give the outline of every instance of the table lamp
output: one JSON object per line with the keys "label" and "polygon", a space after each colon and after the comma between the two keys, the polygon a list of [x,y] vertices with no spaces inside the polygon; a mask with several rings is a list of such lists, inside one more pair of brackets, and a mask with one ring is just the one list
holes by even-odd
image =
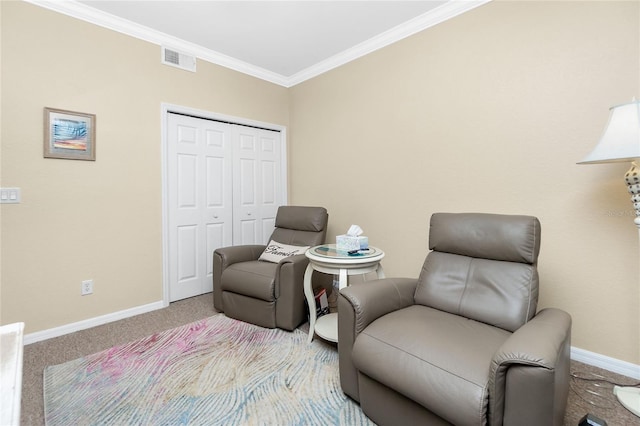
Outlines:
{"label": "table lamp", "polygon": [[[634,222],[638,228],[640,238],[640,170],[634,160],[640,159],[640,102],[634,98],[632,102],[616,106],[610,108],[610,114],[607,126],[599,142],[590,154],[577,164],[593,164],[617,162],[631,162],[632,166],[625,175],[625,180],[636,214]],[[614,393],[622,405],[637,416],[640,416],[640,387],[626,387],[614,386]]]}

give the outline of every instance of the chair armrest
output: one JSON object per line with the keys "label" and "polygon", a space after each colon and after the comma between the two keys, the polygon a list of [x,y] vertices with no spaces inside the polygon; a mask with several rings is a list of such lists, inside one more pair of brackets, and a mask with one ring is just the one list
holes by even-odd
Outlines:
{"label": "chair armrest", "polygon": [[298,327],[307,317],[304,293],[304,276],[309,260],[304,254],[300,254],[283,258],[279,263],[276,271],[275,282],[275,293],[277,301],[276,306],[276,327],[291,331]]}
{"label": "chair armrest", "polygon": [[389,278],[358,283],[342,289],[338,298],[338,344],[340,379],[343,392],[359,402],[358,372],[352,361],[351,356],[354,343],[357,336],[368,325],[376,319],[388,313],[414,304],[414,295],[418,280],[414,278]]}
{"label": "chair armrest", "polygon": [[296,254],[298,255],[289,256],[282,259],[279,263],[281,266],[288,263],[295,264],[303,264],[305,269],[308,263],[308,258],[304,255],[306,254]]}
{"label": "chair armrest", "polygon": [[213,254],[213,280],[214,308],[220,312],[224,312],[224,308],[222,300],[221,277],[224,270],[231,265],[240,262],[257,260],[266,247],[265,245],[242,245],[240,246],[231,246],[216,249]]}
{"label": "chair armrest", "polygon": [[218,254],[222,260],[222,265],[224,269],[232,264],[241,262],[257,260],[265,249],[266,245],[242,245],[238,246],[234,246],[219,248],[214,251],[214,254]]}
{"label": "chair armrest", "polygon": [[[303,254],[298,255],[290,256],[282,259],[278,264],[275,277],[275,295],[276,299],[281,298],[281,291],[287,291],[287,287],[293,287],[297,281],[299,283],[298,287],[302,287],[302,280],[309,261],[307,257]],[[282,287],[286,287],[285,288],[281,290]]]}
{"label": "chair armrest", "polygon": [[339,311],[340,316],[352,316],[354,320],[354,329],[349,331],[356,335],[376,319],[386,314],[414,304],[414,295],[418,279],[412,278],[386,278],[354,284],[340,290],[340,300],[344,299],[343,308],[343,313]]}
{"label": "chair armrest", "polygon": [[503,344],[493,356],[489,381],[490,425],[532,424],[562,425],[567,399],[569,386],[571,323],[571,317],[563,310],[548,308],[540,311],[527,323],[513,333]]}

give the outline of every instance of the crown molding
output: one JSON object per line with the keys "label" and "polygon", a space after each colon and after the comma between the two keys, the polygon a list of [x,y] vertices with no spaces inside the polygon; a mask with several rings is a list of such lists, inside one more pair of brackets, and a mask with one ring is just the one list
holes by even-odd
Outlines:
{"label": "crown molding", "polygon": [[428,12],[378,35],[343,52],[333,56],[291,76],[285,76],[186,41],[98,10],[72,0],[59,1],[47,0],[23,0],[29,3],[127,35],[158,45],[169,47],[211,63],[215,64],[285,87],[291,87],[405,38],[487,3],[492,0],[452,0]]}
{"label": "crown molding", "polygon": [[289,77],[288,82],[288,87],[296,85],[375,51],[457,16],[487,3],[493,0],[451,0],[446,3],[402,24],[395,27],[353,47]]}
{"label": "crown molding", "polygon": [[209,62],[283,86],[287,87],[288,78],[223,54],[183,40],[150,28],[90,7],[73,0],[58,1],[46,0],[23,0],[29,3],[118,32],[161,46],[170,47],[183,53],[192,55],[202,60]]}

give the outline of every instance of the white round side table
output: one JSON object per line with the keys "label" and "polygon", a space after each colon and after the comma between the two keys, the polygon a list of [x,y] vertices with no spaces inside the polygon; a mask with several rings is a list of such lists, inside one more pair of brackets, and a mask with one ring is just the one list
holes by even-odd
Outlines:
{"label": "white round side table", "polygon": [[348,276],[358,274],[364,274],[376,271],[378,278],[385,278],[384,272],[380,262],[385,256],[383,250],[373,247],[351,255],[345,252],[336,250],[335,244],[327,244],[313,247],[307,250],[305,254],[309,261],[304,277],[304,290],[309,309],[309,331],[308,342],[312,341],[314,333],[328,341],[337,342],[337,313],[330,313],[317,318],[315,300],[311,280],[313,270],[339,276],[339,290],[348,285]]}

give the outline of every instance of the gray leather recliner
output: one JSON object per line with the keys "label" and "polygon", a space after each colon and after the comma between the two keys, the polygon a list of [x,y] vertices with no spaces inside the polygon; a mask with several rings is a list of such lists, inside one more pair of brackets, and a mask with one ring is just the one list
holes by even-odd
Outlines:
{"label": "gray leather recliner", "polygon": [[535,217],[470,213],[436,213],[431,217],[428,254],[418,279],[392,278],[355,284],[340,291],[338,303],[338,342],[340,377],[343,391],[360,404],[365,414],[379,425],[449,424],[462,425],[562,425],[569,386],[571,318],[566,312],[551,307],[536,312],[538,297],[537,261],[540,248],[540,223]]}
{"label": "gray leather recliner", "polygon": [[[243,245],[216,249],[213,254],[213,274],[214,308],[232,318],[269,328],[280,328],[292,331],[307,319],[303,286],[303,279],[308,260],[304,254],[290,256],[277,263],[266,262],[258,260],[267,245]],[[322,207],[282,206],[278,210],[275,222],[275,229],[270,239],[283,244],[298,246],[316,246],[325,242],[328,219],[327,210]]]}

